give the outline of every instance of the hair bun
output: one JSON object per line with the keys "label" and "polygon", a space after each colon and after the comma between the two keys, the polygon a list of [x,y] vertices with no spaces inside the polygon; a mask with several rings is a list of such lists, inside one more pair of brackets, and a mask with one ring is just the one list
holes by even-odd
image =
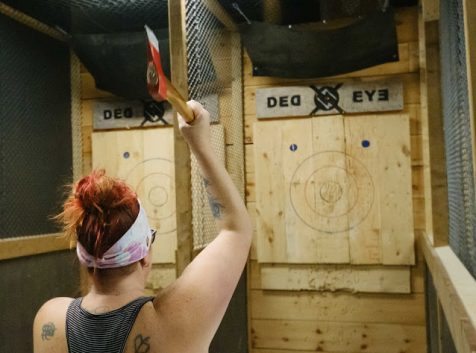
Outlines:
{"label": "hair bun", "polygon": [[127,231],[134,222],[139,212],[139,205],[136,192],[122,180],[106,175],[105,170],[99,169],[84,177],[72,186],[71,192],[65,201],[63,211],[55,218],[62,223],[64,232],[70,239],[74,239],[81,243],[89,253],[99,258]]}
{"label": "hair bun", "polygon": [[95,170],[89,175],[80,180],[76,186],[75,197],[80,201],[81,205],[85,211],[92,212],[97,211],[103,214],[104,208],[114,207],[115,201],[114,179],[111,178],[105,175],[105,170],[101,169],[102,170]]}

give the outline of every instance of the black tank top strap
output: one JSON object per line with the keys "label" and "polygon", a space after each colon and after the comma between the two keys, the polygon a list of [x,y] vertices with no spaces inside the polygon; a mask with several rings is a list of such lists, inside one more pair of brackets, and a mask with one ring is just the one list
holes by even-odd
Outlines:
{"label": "black tank top strap", "polygon": [[104,314],[93,314],[81,308],[82,298],[78,298],[72,301],[67,311],[66,320],[66,336],[69,353],[123,353],[127,339],[139,312],[144,305],[155,297],[141,297],[120,308]]}

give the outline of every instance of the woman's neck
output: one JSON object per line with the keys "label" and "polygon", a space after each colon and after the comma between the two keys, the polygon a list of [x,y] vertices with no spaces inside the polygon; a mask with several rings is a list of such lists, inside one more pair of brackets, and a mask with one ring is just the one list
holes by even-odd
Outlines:
{"label": "woman's neck", "polygon": [[92,285],[88,296],[95,297],[105,297],[112,298],[110,297],[135,298],[144,294],[145,286],[145,279],[140,269],[126,275],[121,275],[111,274],[98,276],[94,274],[91,275]]}

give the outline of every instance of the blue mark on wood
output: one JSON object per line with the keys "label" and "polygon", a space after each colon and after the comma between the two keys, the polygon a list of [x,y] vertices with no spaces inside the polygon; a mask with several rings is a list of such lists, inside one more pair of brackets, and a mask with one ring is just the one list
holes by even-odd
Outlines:
{"label": "blue mark on wood", "polygon": [[362,147],[366,148],[370,147],[370,141],[368,140],[363,140],[362,143]]}

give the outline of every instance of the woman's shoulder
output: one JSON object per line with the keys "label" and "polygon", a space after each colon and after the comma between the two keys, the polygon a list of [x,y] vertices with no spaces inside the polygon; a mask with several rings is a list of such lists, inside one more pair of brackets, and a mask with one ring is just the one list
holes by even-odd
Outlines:
{"label": "woman's shoulder", "polygon": [[69,306],[74,299],[65,297],[58,297],[49,300],[42,305],[35,316],[33,327],[34,349],[35,352],[58,352],[65,347],[65,323],[66,313]]}
{"label": "woman's shoulder", "polygon": [[37,313],[37,317],[39,315],[47,315],[54,314],[64,311],[62,310],[63,308],[65,312],[69,306],[74,299],[75,298],[65,297],[57,297],[49,300],[44,303],[40,308]]}
{"label": "woman's shoulder", "polygon": [[42,305],[36,314],[34,321],[34,326],[35,328],[48,323],[55,323],[64,322],[66,315],[67,310],[69,306],[74,299],[67,297],[57,297],[49,300]]}

